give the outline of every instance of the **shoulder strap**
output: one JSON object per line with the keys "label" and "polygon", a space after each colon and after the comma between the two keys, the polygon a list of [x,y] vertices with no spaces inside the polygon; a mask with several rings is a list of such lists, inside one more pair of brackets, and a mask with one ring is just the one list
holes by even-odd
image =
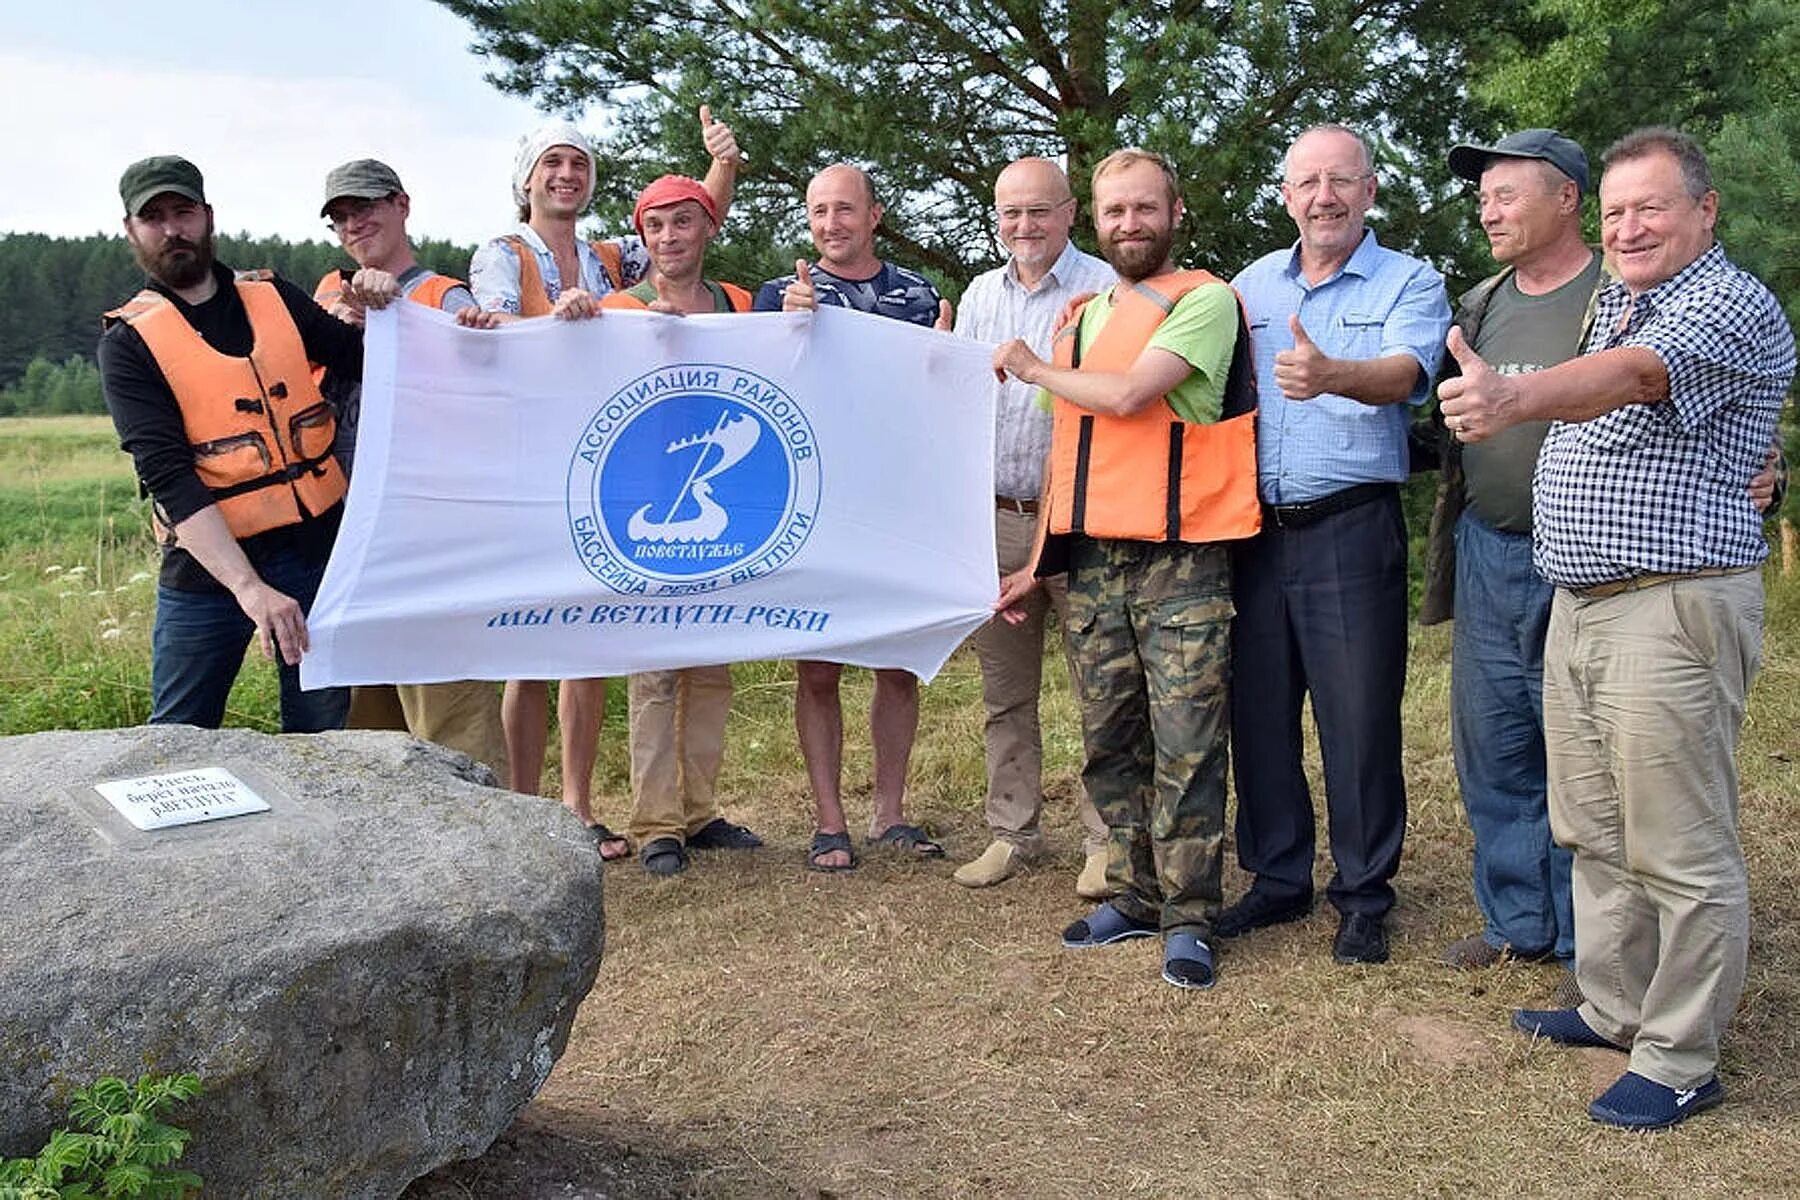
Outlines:
{"label": "shoulder strap", "polygon": [[722,298],[725,302],[722,311],[739,313],[750,311],[753,301],[751,294],[745,289],[731,283],[708,281],[709,287],[714,288],[716,298]]}
{"label": "shoulder strap", "polygon": [[150,288],[144,288],[122,305],[107,311],[102,316],[102,329],[106,329],[121,321],[132,322],[158,306],[167,303],[167,299]]}
{"label": "shoulder strap", "polygon": [[595,240],[589,243],[596,254],[608,279],[615,290],[622,290],[625,286],[622,253],[617,243],[609,240]]}
{"label": "shoulder strap", "polygon": [[533,317],[550,314],[552,308],[535,253],[519,235],[506,235],[501,239],[510,246],[518,262],[519,276],[520,316]]}
{"label": "shoulder strap", "polygon": [[436,273],[432,273],[408,293],[407,298],[426,307],[437,309],[442,307],[444,299],[450,291],[460,287],[466,287],[464,281]]}

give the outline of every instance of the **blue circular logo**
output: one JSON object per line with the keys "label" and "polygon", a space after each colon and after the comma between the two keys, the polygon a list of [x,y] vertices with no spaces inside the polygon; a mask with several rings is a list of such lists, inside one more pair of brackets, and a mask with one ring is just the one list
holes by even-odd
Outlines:
{"label": "blue circular logo", "polygon": [[607,587],[624,594],[690,594],[714,590],[771,572],[790,560],[805,542],[816,519],[820,486],[816,441],[804,413],[782,389],[761,376],[716,364],[683,364],[646,373],[617,391],[588,422],[570,464],[567,497],[572,538],[584,567]]}

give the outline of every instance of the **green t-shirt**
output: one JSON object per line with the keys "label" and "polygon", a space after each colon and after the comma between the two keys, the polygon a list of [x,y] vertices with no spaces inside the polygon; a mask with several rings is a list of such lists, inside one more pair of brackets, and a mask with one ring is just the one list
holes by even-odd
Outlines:
{"label": "green t-shirt", "polygon": [[[1158,348],[1176,354],[1195,369],[1166,396],[1175,415],[1186,422],[1208,424],[1218,421],[1222,412],[1226,381],[1238,332],[1238,302],[1235,294],[1224,282],[1200,285],[1182,297],[1154,333],[1145,348]],[[1083,310],[1079,338],[1084,352],[1092,344],[1112,311],[1112,292],[1110,288],[1096,295]],[[1047,409],[1051,401],[1047,392],[1040,394],[1040,404]]]}
{"label": "green t-shirt", "polygon": [[[647,279],[627,290],[627,294],[647,305],[657,300],[659,296],[653,282]],[[729,313],[733,311],[728,297],[723,288],[711,280],[702,280],[714,298],[714,313]]]}
{"label": "green t-shirt", "polygon": [[[1519,291],[1513,275],[1493,291],[1482,317],[1474,349],[1500,374],[1521,374],[1550,367],[1573,358],[1580,351],[1579,339],[1587,310],[1599,279],[1601,260],[1598,254],[1588,268],[1569,282],[1544,295],[1532,296]],[[1511,426],[1490,439],[1462,447],[1466,499],[1472,512],[1491,527],[1518,533],[1531,532],[1532,482],[1539,450],[1548,429],[1548,421],[1530,421]]]}

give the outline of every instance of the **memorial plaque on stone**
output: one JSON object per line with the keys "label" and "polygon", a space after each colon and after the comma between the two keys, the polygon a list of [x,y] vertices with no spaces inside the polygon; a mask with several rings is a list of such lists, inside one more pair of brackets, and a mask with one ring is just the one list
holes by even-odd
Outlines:
{"label": "memorial plaque on stone", "polygon": [[138,830],[148,831],[269,811],[270,805],[235,774],[221,767],[204,767],[179,772],[97,783],[93,788]]}

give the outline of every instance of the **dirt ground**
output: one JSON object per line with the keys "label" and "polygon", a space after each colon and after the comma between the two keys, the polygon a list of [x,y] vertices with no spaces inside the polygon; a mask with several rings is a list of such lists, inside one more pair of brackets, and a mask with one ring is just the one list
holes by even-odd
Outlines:
{"label": "dirt ground", "polygon": [[[1726,1061],[1727,1106],[1666,1135],[1631,1136],[1588,1123],[1583,1106],[1625,1068],[1622,1055],[1535,1045],[1506,1026],[1511,1007],[1542,1004],[1558,978],[1554,967],[1513,967],[1463,976],[1436,965],[1437,951],[1469,921],[1470,904],[1414,874],[1394,919],[1395,961],[1384,968],[1340,967],[1329,962],[1332,913],[1228,944],[1214,991],[1185,994],[1160,983],[1154,942],[1083,952],[1062,951],[1055,933],[1084,907],[1073,895],[1075,829],[1065,822],[1059,861],[995,890],[970,894],[948,882],[950,865],[870,861],[847,877],[812,876],[799,866],[804,828],[764,822],[771,846],[745,856],[704,855],[683,878],[653,882],[632,862],[608,875],[608,956],[551,1082],[485,1156],[438,1171],[406,1193],[410,1200],[719,1196],[1117,1196],[1479,1193],[1653,1196],[1680,1187],[1701,1195],[1796,1195],[1800,1173],[1796,981],[1773,960],[1795,961],[1795,938],[1758,939],[1753,979]],[[1796,915],[1791,875],[1780,905],[1759,905],[1758,931]],[[978,851],[983,831],[969,819],[955,824],[954,848]]]}

